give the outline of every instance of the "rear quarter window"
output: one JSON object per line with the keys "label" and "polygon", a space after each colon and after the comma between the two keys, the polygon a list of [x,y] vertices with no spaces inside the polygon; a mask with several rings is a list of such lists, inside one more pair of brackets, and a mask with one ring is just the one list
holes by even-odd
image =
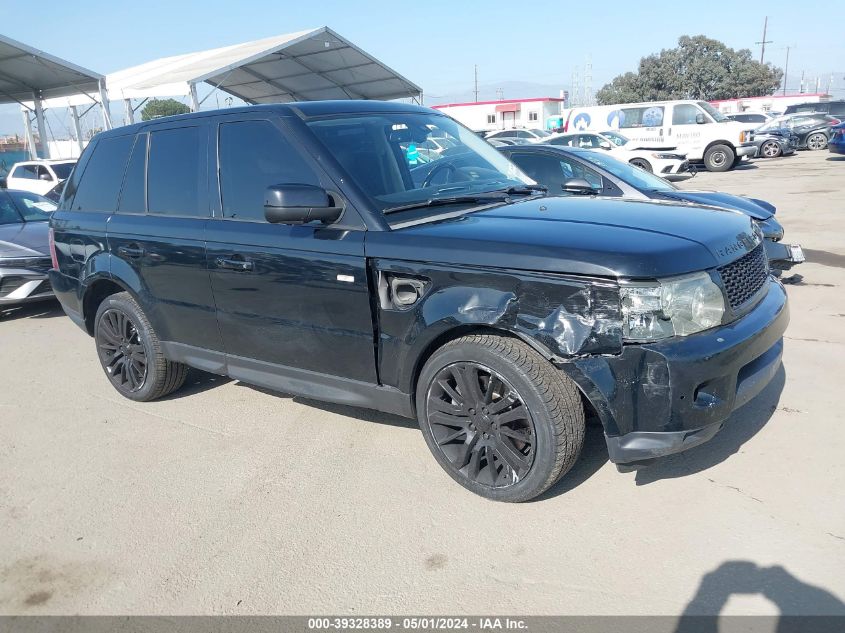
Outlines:
{"label": "rear quarter window", "polygon": [[134,138],[131,134],[124,136],[103,138],[98,141],[92,152],[84,169],[78,179],[76,170],[67,188],[76,187],[65,193],[65,199],[72,197],[69,208],[74,211],[89,212],[112,213],[116,210],[118,197],[125,169]]}

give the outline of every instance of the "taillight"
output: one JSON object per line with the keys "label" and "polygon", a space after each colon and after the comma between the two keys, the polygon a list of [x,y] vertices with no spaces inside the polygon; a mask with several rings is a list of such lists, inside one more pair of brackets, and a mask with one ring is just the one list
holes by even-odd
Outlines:
{"label": "taillight", "polygon": [[49,247],[53,269],[59,269],[58,263],[55,242],[54,230],[51,226],[48,233],[49,237]]}

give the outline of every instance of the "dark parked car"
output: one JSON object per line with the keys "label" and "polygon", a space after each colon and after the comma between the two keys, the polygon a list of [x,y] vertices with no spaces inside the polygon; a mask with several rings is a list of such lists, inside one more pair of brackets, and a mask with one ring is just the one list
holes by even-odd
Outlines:
{"label": "dark parked car", "polygon": [[845,123],[835,126],[832,130],[833,134],[829,142],[828,148],[830,152],[840,154],[845,154]]}
{"label": "dark parked car", "polygon": [[754,134],[762,133],[782,129],[788,130],[796,136],[798,149],[820,150],[826,148],[829,139],[832,134],[831,128],[840,122],[836,118],[823,114],[795,114],[793,115],[785,115],[772,120],[755,130]]}
{"label": "dark parked car", "polygon": [[[52,219],[56,267],[49,275],[66,313],[90,335],[107,378],[119,393],[135,401],[151,401],[182,386],[188,365],[283,392],[416,417],[435,459],[461,486],[502,502],[529,500],[549,488],[575,463],[584,440],[585,410],[595,411],[603,426],[611,461],[629,468],[701,443],[713,436],[733,410],[761,391],[779,368],[788,313],[785,289],[770,276],[760,230],[746,215],[718,208],[686,208],[682,223],[673,205],[583,197],[550,197],[493,147],[447,116],[419,106],[366,100],[257,106],[162,118],[101,133],[86,148]],[[441,157],[422,185],[411,179],[408,147],[431,136],[448,136],[466,151]],[[288,439],[292,448],[311,441],[306,434]]]}
{"label": "dark parked car", "polygon": [[47,275],[51,262],[48,240],[48,220],[56,205],[48,199],[30,192],[4,189],[0,191],[0,308],[53,297]]}
{"label": "dark parked car", "polygon": [[[600,152],[584,149],[539,144],[534,146],[504,147],[498,149],[533,179],[547,188],[551,195],[596,195],[606,197],[622,197],[639,200],[659,200],[720,207],[741,212],[752,218],[762,230],[771,267],[780,270],[787,270],[795,264],[805,261],[801,246],[783,244],[784,229],[775,217],[775,207],[766,201],[720,192],[682,190],[662,178]],[[681,207],[676,210],[682,214],[689,207]]]}
{"label": "dark parked car", "polygon": [[788,129],[770,129],[765,131],[756,130],[752,132],[750,140],[756,147],[755,158],[773,158],[795,154],[799,144],[799,137]]}
{"label": "dark parked car", "polygon": [[827,114],[839,119],[845,121],[845,100],[837,100],[835,101],[797,104],[788,106],[784,111],[784,114],[793,114],[822,113]]}
{"label": "dark parked car", "polygon": [[65,186],[66,180],[65,180],[58,183],[47,192],[43,196],[57,204],[58,204],[60,198]]}

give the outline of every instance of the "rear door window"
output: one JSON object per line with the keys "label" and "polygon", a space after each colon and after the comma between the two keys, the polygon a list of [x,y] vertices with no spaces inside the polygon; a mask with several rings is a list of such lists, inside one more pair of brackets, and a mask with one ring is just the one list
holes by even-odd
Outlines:
{"label": "rear door window", "polygon": [[65,196],[73,195],[70,209],[74,211],[112,213],[116,210],[118,197],[125,169],[134,138],[132,135],[110,137],[99,140],[91,155],[75,190],[75,194],[66,191]]}
{"label": "rear door window", "polygon": [[147,201],[148,213],[175,216],[203,216],[208,214],[208,208],[201,209],[201,193],[205,188],[205,162],[201,152],[203,128],[193,126],[157,130],[150,133],[147,175]]}
{"label": "rear door window", "polygon": [[242,220],[264,221],[264,194],[268,186],[279,184],[306,184],[319,185],[319,179],[299,153],[272,122],[264,119],[221,123],[219,127],[219,174],[223,217]]}

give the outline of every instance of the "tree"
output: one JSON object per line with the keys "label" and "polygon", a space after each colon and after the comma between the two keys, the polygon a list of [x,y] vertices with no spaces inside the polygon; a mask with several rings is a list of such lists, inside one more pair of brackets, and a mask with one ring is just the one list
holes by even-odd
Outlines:
{"label": "tree", "polygon": [[173,99],[153,99],[148,102],[142,110],[141,117],[143,121],[148,121],[155,118],[166,116],[189,113],[190,109],[188,106]]}
{"label": "tree", "polygon": [[641,59],[636,73],[628,72],[615,78],[596,93],[597,102],[603,105],[623,103],[677,99],[691,99],[714,100],[769,95],[780,85],[783,74],[781,69],[752,60],[751,50],[745,49],[735,50],[716,40],[699,35],[679,37],[677,48],[663,50],[658,54],[653,54]]}

